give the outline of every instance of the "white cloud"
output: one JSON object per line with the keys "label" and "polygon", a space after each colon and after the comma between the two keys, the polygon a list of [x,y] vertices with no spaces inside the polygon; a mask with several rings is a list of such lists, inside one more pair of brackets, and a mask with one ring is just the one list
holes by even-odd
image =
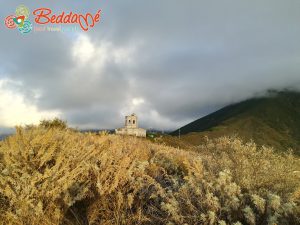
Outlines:
{"label": "white cloud", "polygon": [[91,42],[88,36],[84,35],[80,35],[75,42],[73,48],[73,57],[79,60],[79,62],[83,64],[87,62],[93,58],[96,50],[94,46]]}
{"label": "white cloud", "polygon": [[132,104],[135,106],[137,106],[145,102],[143,98],[133,98],[132,100]]}
{"label": "white cloud", "polygon": [[52,118],[59,115],[60,113],[56,111],[41,111],[33,104],[27,102],[22,94],[15,91],[10,88],[15,85],[20,86],[20,84],[16,82],[6,79],[2,79],[0,82],[0,126],[11,127],[17,125],[32,124],[36,124],[42,119],[47,119]]}
{"label": "white cloud", "polygon": [[87,66],[95,70],[100,70],[109,63],[113,63],[117,65],[128,65],[133,63],[133,54],[136,48],[132,46],[118,47],[111,42],[105,40],[101,41],[101,43],[97,45],[91,41],[90,37],[85,34],[80,34],[77,38],[73,45],[72,54],[75,61],[79,62],[78,66]]}

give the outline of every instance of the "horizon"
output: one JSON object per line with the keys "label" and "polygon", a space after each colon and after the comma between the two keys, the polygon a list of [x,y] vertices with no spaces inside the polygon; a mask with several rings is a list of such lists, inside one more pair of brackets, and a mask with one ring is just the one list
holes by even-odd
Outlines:
{"label": "horizon", "polygon": [[[169,134],[173,133],[190,124],[198,120],[211,115],[212,114],[221,110],[229,106],[241,103],[245,101],[257,98],[271,98],[281,93],[300,93],[300,90],[298,90],[291,88],[285,88],[280,90],[271,89],[264,92],[258,93],[255,94],[252,98],[248,98],[237,102],[233,102],[227,105],[221,107],[211,112],[200,117],[196,118],[191,121],[188,121],[187,123],[175,128],[176,129],[163,129],[152,127],[148,127],[148,128],[141,126],[138,127],[143,128],[147,131],[151,131]],[[69,127],[80,131],[81,132],[87,132],[110,131],[110,132],[115,130],[116,129],[124,126],[124,120],[127,115],[123,117],[123,122],[122,124],[120,123],[119,127],[110,127],[105,128],[101,127],[87,128],[82,128],[70,126],[69,125],[68,121],[64,120],[62,121],[66,122]],[[0,128],[0,139],[7,136],[15,133],[15,128]],[[14,126],[23,126],[38,125],[38,123],[36,124],[18,124]],[[63,120],[61,118],[57,117],[48,120],[55,119]],[[47,120],[49,119],[42,119],[38,122],[40,122],[43,120]],[[128,115],[132,114],[136,114],[133,112]],[[139,116],[137,115],[139,119],[140,120]]]}

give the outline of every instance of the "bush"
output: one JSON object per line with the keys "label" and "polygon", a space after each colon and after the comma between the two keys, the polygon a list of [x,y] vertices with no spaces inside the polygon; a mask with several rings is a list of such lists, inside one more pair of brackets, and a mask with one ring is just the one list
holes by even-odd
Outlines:
{"label": "bush", "polygon": [[238,139],[223,138],[209,141],[193,151],[187,151],[156,144],[141,138],[111,135],[85,134],[67,129],[45,129],[41,127],[33,127],[29,129],[18,128],[16,134],[7,138],[0,146],[0,154],[4,155],[0,163],[0,191],[0,203],[6,206],[1,210],[0,221],[4,224],[140,224],[294,224],[300,223],[299,196],[299,176],[291,171],[300,171],[299,159],[289,154],[277,155],[270,149],[257,149],[253,143],[244,144]]}
{"label": "bush", "polygon": [[40,121],[40,122],[39,126],[47,129],[57,128],[60,129],[65,129],[69,126],[67,126],[67,122],[62,120],[58,118],[55,118],[51,120],[44,120]]}

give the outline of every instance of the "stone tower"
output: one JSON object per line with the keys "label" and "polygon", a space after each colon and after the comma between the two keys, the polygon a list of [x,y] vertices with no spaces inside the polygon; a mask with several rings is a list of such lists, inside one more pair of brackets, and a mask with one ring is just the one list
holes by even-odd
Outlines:
{"label": "stone tower", "polygon": [[134,114],[128,115],[130,116],[125,116],[125,127],[121,128],[115,129],[115,133],[121,135],[131,135],[141,137],[146,137],[146,130],[138,127],[138,119],[137,115],[133,113]]}
{"label": "stone tower", "polygon": [[125,128],[138,128],[138,119],[136,115],[137,114],[132,113],[134,114],[132,114],[129,116],[125,116]]}

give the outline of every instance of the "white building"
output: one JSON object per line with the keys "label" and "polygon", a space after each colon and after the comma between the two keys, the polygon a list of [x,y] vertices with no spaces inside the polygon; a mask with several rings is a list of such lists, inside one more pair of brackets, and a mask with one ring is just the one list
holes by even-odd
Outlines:
{"label": "white building", "polygon": [[126,127],[122,128],[115,129],[115,133],[117,134],[124,135],[131,135],[141,137],[146,137],[146,130],[141,128],[138,128],[138,119],[136,115],[137,114],[133,114],[129,116],[125,116],[125,126]]}

